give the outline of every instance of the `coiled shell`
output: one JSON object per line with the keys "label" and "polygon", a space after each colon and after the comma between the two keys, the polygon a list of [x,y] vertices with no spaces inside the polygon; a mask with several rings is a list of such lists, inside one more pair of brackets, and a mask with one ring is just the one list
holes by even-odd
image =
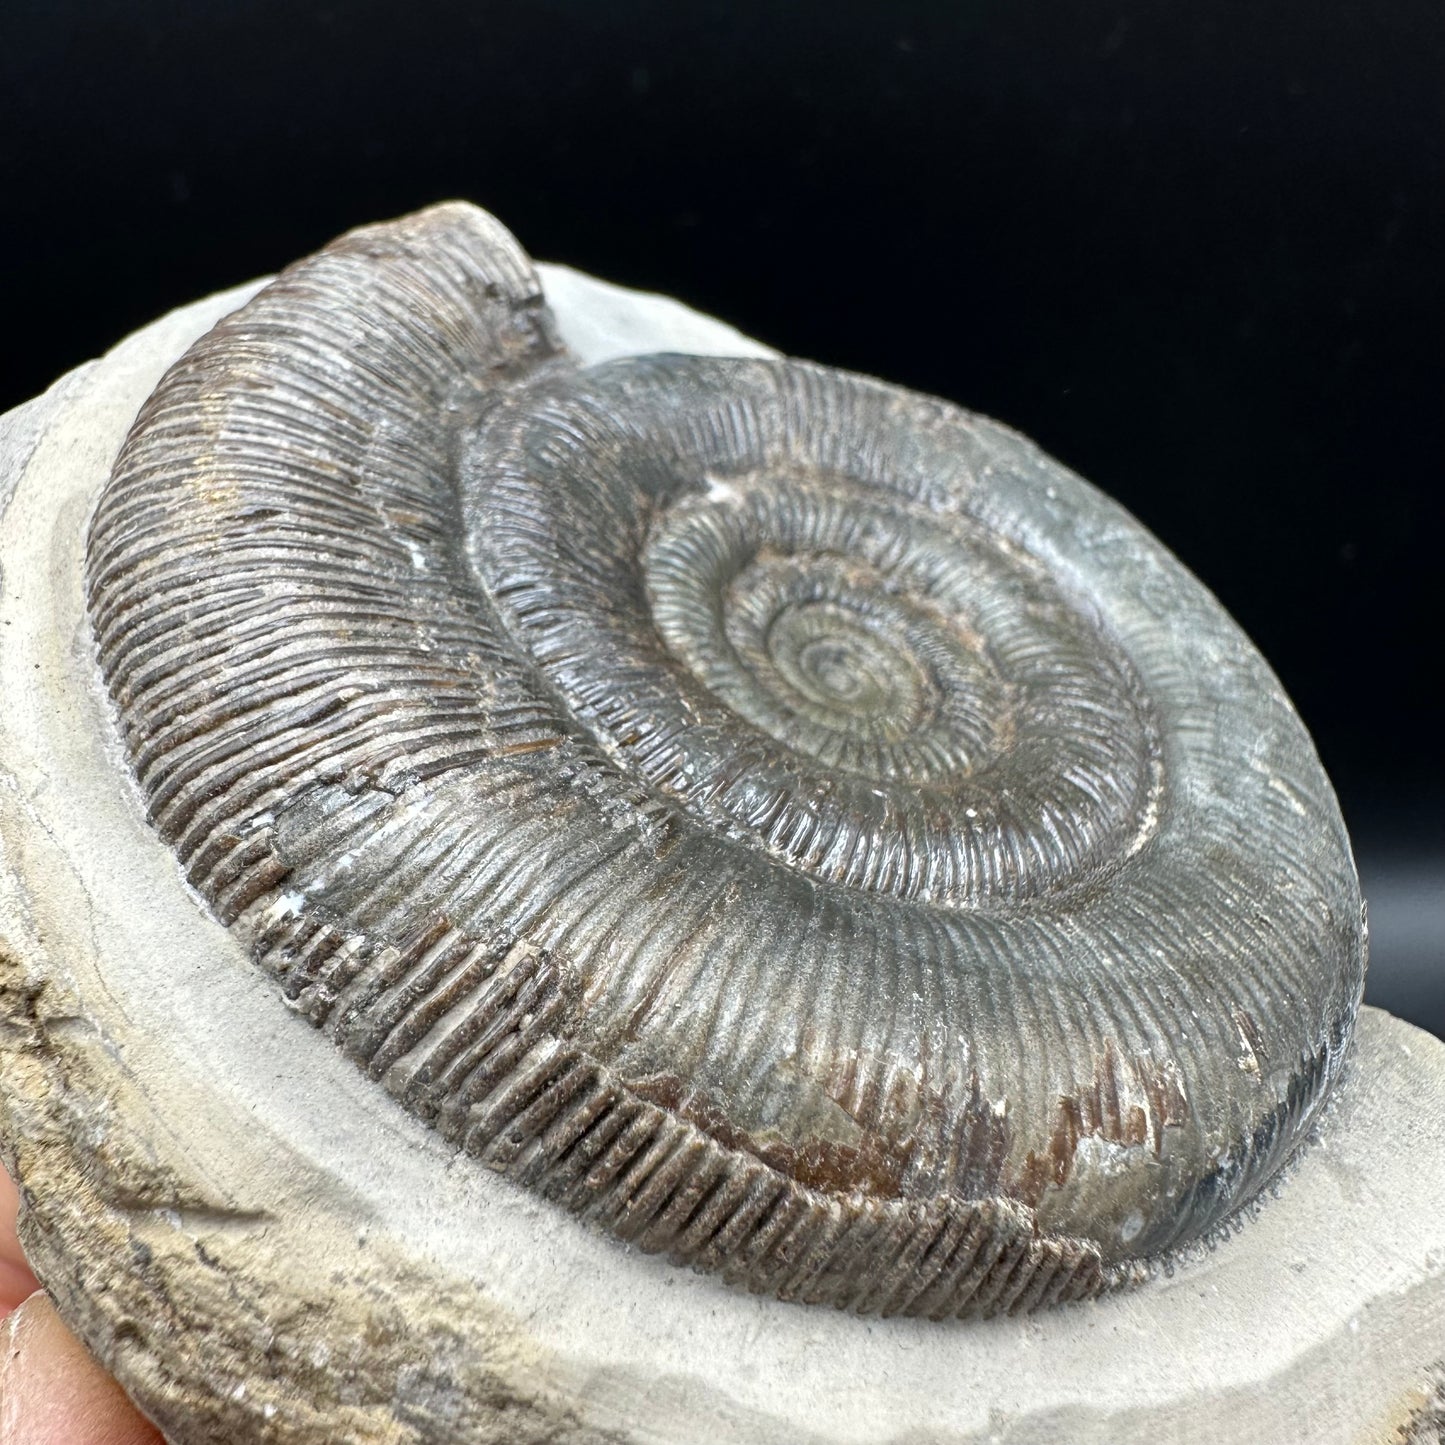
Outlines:
{"label": "coiled shell", "polygon": [[87,582],[99,658],[151,816],[202,895],[302,1010],[403,1104],[485,1163],[631,1241],[759,1291],[867,1311],[944,1315],[1026,1309],[1137,1278],[1143,1260],[1200,1236],[1257,1192],[1298,1144],[1337,1072],[1362,987],[1362,911],[1346,836],[1310,741],[1266,665],[1202,587],[1126,514],[1010,431],[938,401],[804,363],[657,356],[577,370],[556,341],[531,263],[490,216],[457,204],[353,233],[290,269],[177,362],[141,412],[92,519]]}

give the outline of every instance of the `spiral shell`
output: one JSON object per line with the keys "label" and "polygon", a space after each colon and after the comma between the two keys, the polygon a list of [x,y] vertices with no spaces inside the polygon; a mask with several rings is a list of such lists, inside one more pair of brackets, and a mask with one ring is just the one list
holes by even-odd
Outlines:
{"label": "spiral shell", "polygon": [[557,341],[530,261],[490,216],[453,204],[348,235],[284,273],[177,362],[140,413],[91,522],[87,588],[99,659],[152,820],[205,900],[302,1011],[406,1107],[485,1164],[638,1245],[785,1298],[931,1316],[1023,1310],[1138,1278],[1145,1260],[1201,1236],[1255,1194],[1297,1146],[1337,1073],[1362,987],[1362,907],[1341,819],[1307,736],[1267,667],[1206,591],[1126,514],[1010,431],[939,401],[800,362],[649,356],[578,370]]}

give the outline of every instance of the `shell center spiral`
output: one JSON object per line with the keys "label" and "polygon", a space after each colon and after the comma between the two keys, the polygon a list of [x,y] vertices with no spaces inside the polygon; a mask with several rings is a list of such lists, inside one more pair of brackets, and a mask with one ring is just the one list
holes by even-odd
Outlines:
{"label": "shell center spiral", "polygon": [[[761,478],[750,497],[734,493],[726,503],[702,498],[680,502],[657,524],[643,560],[653,622],[674,657],[729,710],[798,755],[871,781],[941,782],[966,776],[994,754],[1012,713],[1009,692],[976,631],[927,596],[905,569],[889,568],[882,553],[841,534],[784,479]],[[863,498],[854,498],[859,509],[871,510],[875,543],[891,537],[896,552],[901,519]]]}
{"label": "shell center spiral", "polygon": [[899,657],[853,613],[829,603],[803,603],[786,606],[767,629],[768,653],[781,678],[794,690],[804,710],[810,705],[827,714],[840,714],[861,724],[875,724],[891,732],[898,723],[915,723],[923,706],[928,681],[909,657]]}
{"label": "shell center spiral", "polygon": [[[468,446],[461,491],[472,564],[512,638],[558,693],[570,717],[622,771],[729,838],[760,847],[791,868],[852,888],[968,908],[1051,892],[1123,863],[1145,827],[1157,756],[1148,706],[1121,651],[1027,551],[970,516],[935,480],[960,466],[967,439],[945,427],[930,433],[853,382],[808,406],[857,409],[822,430],[771,387],[818,383],[805,368],[701,376],[713,363],[669,358],[665,372],[643,363],[601,367],[564,395],[548,381],[489,414]],[[869,465],[892,449],[914,462],[901,476]]]}

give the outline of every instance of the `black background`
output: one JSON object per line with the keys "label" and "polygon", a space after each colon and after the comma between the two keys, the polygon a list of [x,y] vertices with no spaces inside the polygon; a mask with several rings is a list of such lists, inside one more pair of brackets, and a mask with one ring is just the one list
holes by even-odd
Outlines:
{"label": "black background", "polygon": [[852,4],[837,0],[520,0],[506,4],[0,0],[0,412],[168,307],[279,267],[352,225],[459,195],[494,209],[532,253],[685,299],[788,351],[936,392],[1013,423],[1128,505],[1202,576],[1260,644],[1311,727],[1354,834],[1372,911],[1371,999],[1445,1034],[1445,769],[1440,760],[1445,509],[1440,505],[1440,402],[1445,375],[1440,86],[1445,20],[1440,0],[1196,0],[1191,4],[1011,0]]}

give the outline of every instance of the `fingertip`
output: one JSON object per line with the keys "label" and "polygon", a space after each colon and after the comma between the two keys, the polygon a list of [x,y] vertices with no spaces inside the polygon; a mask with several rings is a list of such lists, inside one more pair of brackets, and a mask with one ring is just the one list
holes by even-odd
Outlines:
{"label": "fingertip", "polygon": [[64,1325],[44,1292],[35,1292],[0,1325],[0,1445],[165,1445],[159,1432],[137,1412],[118,1385],[100,1367]]}
{"label": "fingertip", "polygon": [[5,1172],[0,1168],[0,1319],[38,1288],[39,1284],[24,1258],[19,1245],[16,1229],[19,1200],[16,1189]]}

